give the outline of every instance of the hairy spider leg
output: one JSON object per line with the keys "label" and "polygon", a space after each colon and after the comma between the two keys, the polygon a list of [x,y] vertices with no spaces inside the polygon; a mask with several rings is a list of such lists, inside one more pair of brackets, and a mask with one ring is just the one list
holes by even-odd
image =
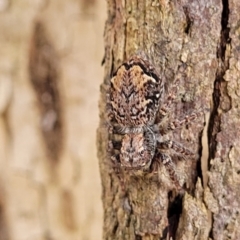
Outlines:
{"label": "hairy spider leg", "polygon": [[157,145],[158,149],[172,149],[177,153],[187,156],[193,156],[194,154],[194,153],[185,147],[178,143],[174,141],[168,140],[163,142],[158,142]]}
{"label": "hairy spider leg", "polygon": [[203,116],[204,112],[203,110],[198,110],[200,111],[195,111],[190,114],[185,116],[183,119],[179,120],[177,119],[168,124],[166,129],[167,133],[168,131],[172,131],[178,128],[181,128],[182,126],[192,122],[196,120],[202,116]]}
{"label": "hairy spider leg", "polygon": [[176,80],[174,83],[174,84],[168,94],[163,104],[160,108],[158,115],[158,121],[161,122],[162,120],[167,114],[170,111],[171,107],[171,106],[173,102],[176,98],[178,86],[180,81],[181,80],[177,79]]}
{"label": "hairy spider leg", "polygon": [[156,158],[159,163],[161,163],[162,162],[168,172],[171,179],[174,184],[178,190],[182,190],[182,185],[181,187],[180,180],[181,178],[179,174],[177,173],[175,164],[173,163],[172,159],[168,154],[158,151],[157,154]]}

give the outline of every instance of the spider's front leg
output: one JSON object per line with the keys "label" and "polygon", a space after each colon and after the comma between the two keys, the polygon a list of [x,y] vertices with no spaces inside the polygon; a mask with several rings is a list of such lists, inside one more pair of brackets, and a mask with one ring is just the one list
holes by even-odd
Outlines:
{"label": "spider's front leg", "polygon": [[189,157],[194,156],[194,153],[189,150],[178,143],[170,140],[166,140],[168,141],[158,142],[157,145],[157,149],[156,158],[159,163],[162,162],[163,164],[166,168],[168,172],[171,179],[178,190],[182,190],[181,181],[181,177],[179,173],[177,172],[176,167],[172,159],[165,151],[173,149],[177,154],[178,155]]}
{"label": "spider's front leg", "polygon": [[110,130],[110,135],[108,141],[108,147],[107,151],[108,155],[108,159],[112,160],[111,161],[111,165],[112,165],[115,172],[116,173],[118,173],[120,169],[121,165],[120,167],[119,153],[121,146],[121,141],[119,140],[114,139],[113,129]]}
{"label": "spider's front leg", "polygon": [[109,138],[108,143],[108,147],[107,151],[108,155],[108,159],[109,159],[111,163],[111,167],[119,180],[121,187],[123,193],[125,194],[125,187],[124,176],[121,168],[120,159],[119,155],[121,146],[121,139],[117,139],[113,136],[115,135],[113,127],[110,132],[111,132]]}
{"label": "spider's front leg", "polygon": [[183,189],[180,182],[181,178],[180,174],[176,171],[176,167],[171,158],[169,155],[158,150],[156,154],[156,158],[157,164],[158,164],[162,163],[165,167],[168,172],[169,176],[175,186],[177,190],[181,190]]}

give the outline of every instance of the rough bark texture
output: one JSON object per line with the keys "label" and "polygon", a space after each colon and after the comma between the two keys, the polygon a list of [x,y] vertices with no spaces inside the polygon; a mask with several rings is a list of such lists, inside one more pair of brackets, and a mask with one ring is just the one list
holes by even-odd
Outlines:
{"label": "rough bark texture", "polygon": [[[98,133],[98,149],[103,189],[104,223],[104,239],[164,239],[168,236],[178,239],[240,239],[239,228],[240,223],[239,204],[240,186],[239,182],[240,154],[240,111],[239,107],[240,97],[240,49],[239,44],[240,2],[236,0],[164,1],[151,1],[147,0],[131,1],[108,0],[108,17],[105,30],[105,79],[101,89],[100,111],[101,123]],[[182,197],[170,189],[167,184],[160,183],[154,178],[128,178],[126,189],[127,194],[122,193],[118,180],[111,169],[111,165],[106,153],[108,134],[104,125],[106,120],[104,105],[107,85],[114,70],[127,58],[140,50],[145,52],[165,78],[166,85],[170,85],[177,71],[178,66],[185,64],[184,78],[181,82],[178,99],[174,109],[175,116],[184,115],[184,113],[200,107],[207,109],[205,126],[201,123],[174,133],[174,138],[199,152],[198,161],[184,164],[178,168],[188,170],[187,183],[188,189]],[[160,170],[160,179],[163,179],[164,170]]]}
{"label": "rough bark texture", "polygon": [[50,0],[0,0],[0,7],[0,240],[31,240],[50,239],[61,240],[98,239],[101,234],[102,210],[100,184],[96,147],[96,130],[98,123],[98,103],[99,87],[103,73],[101,62],[103,55],[103,41],[102,37],[106,16],[105,1]]}

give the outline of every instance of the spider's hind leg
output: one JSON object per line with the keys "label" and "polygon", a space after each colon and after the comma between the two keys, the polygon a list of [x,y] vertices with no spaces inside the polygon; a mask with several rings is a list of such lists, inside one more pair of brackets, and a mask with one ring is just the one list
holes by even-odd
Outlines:
{"label": "spider's hind leg", "polygon": [[166,134],[171,131],[174,131],[176,129],[183,127],[183,126],[195,121],[200,118],[204,115],[204,111],[202,110],[198,110],[200,111],[195,111],[190,114],[185,116],[185,117],[180,120],[178,119],[176,119],[163,126],[162,125],[161,134]]}
{"label": "spider's hind leg", "polygon": [[169,123],[167,127],[167,130],[171,131],[177,129],[177,128],[181,128],[182,126],[190,123],[195,121],[201,117],[203,116],[204,112],[203,110],[198,110],[200,111],[195,111],[190,114],[185,116],[183,119],[179,120],[177,119]]}
{"label": "spider's hind leg", "polygon": [[160,123],[166,116],[170,110],[173,102],[176,99],[178,86],[180,81],[181,80],[177,79],[176,80],[171,88],[171,90],[169,91],[167,96],[159,110],[157,118],[157,122],[159,122]]}
{"label": "spider's hind leg", "polygon": [[168,141],[158,142],[158,144],[157,144],[159,149],[165,149],[163,150],[173,149],[176,153],[187,157],[190,156],[194,156],[194,153],[187,148],[176,142],[175,141],[167,140]]}

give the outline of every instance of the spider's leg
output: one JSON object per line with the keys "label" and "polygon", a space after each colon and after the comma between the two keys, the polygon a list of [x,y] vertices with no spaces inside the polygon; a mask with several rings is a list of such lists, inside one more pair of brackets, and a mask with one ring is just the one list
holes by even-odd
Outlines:
{"label": "spider's leg", "polygon": [[171,158],[168,154],[163,153],[159,151],[158,150],[157,157],[158,161],[163,163],[163,164],[167,170],[172,181],[178,190],[182,190],[182,185],[181,187],[180,181],[181,177],[179,175],[176,170],[176,167]]}
{"label": "spider's leg", "polygon": [[199,118],[203,115],[203,111],[198,111],[200,112],[194,112],[189,115],[187,115],[181,120],[174,120],[173,122],[169,123],[168,128],[170,130],[174,130],[174,129],[182,127],[182,126],[192,122]]}
{"label": "spider's leg", "polygon": [[158,122],[161,122],[163,118],[167,115],[171,108],[171,106],[173,102],[176,97],[177,93],[177,88],[179,84],[179,79],[176,79],[176,80],[173,85],[166,98],[164,101],[163,105],[161,106],[159,111],[158,114]]}
{"label": "spider's leg", "polygon": [[171,122],[165,126],[162,130],[162,134],[165,134],[178,128],[181,128],[182,126],[195,121],[200,118],[204,115],[204,111],[202,110],[198,111],[196,111],[190,114],[185,116],[183,119],[179,120],[177,119]]}
{"label": "spider's leg", "polygon": [[108,142],[108,147],[107,151],[108,155],[108,158],[111,159],[112,167],[113,165],[114,170],[117,174],[118,171],[119,173],[120,163],[117,157],[117,150],[118,152],[121,146],[121,141],[117,141],[112,139],[109,139]]}
{"label": "spider's leg", "polygon": [[108,150],[107,148],[108,159],[112,160],[111,161],[111,164],[112,168],[120,183],[121,189],[123,194],[125,194],[125,183],[122,171],[121,172],[121,168],[119,156],[119,151],[121,147],[121,141],[116,140],[112,139],[109,139],[108,142]]}
{"label": "spider's leg", "polygon": [[158,142],[157,144],[158,148],[163,149],[173,149],[176,153],[186,156],[192,156],[195,154],[188,149],[176,142],[174,141],[169,140],[162,142]]}

